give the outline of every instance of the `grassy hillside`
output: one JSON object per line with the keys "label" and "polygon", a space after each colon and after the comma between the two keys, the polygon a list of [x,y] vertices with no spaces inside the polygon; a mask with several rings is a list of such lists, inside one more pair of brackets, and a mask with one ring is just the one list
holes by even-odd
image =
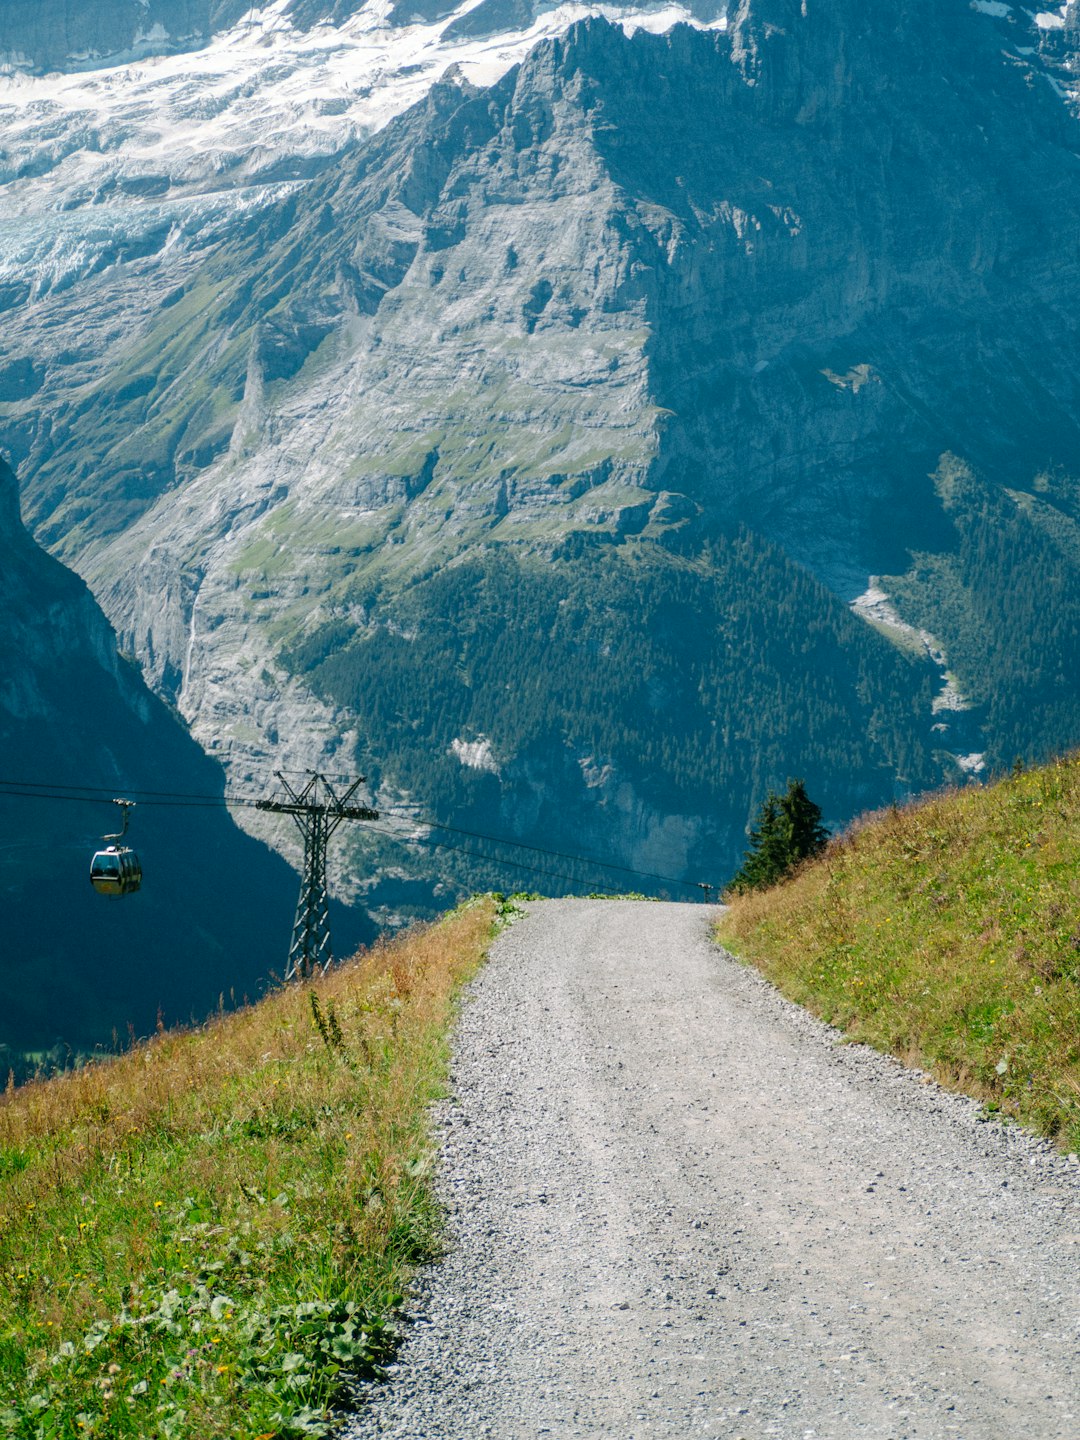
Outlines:
{"label": "grassy hillside", "polygon": [[80,1436],[265,1440],[326,1433],[329,1408],[347,1402],[349,1375],[371,1373],[392,1348],[385,1318],[411,1268],[433,1248],[437,1212],[428,1183],[426,1113],[444,1078],[445,1038],[458,986],[477,966],[490,938],[497,907],[487,901],[461,909],[439,924],[376,947],[312,984],[281,989],[257,1005],[191,1032],[165,1032],[123,1057],[7,1093],[0,1105],[0,1432],[39,1440]]}
{"label": "grassy hillside", "polygon": [[722,943],[758,965],[786,994],[845,1030],[851,1038],[895,1053],[1073,1149],[1080,1148],[1080,758],[1073,756],[986,787],[968,789],[874,816],[831,845],[821,859],[772,890],[737,897],[718,927]]}

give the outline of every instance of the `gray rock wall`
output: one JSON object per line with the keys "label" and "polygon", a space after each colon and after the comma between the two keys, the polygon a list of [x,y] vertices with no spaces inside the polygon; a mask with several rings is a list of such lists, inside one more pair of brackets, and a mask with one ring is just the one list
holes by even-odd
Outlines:
{"label": "gray rock wall", "polygon": [[67,71],[96,68],[122,59],[201,48],[217,31],[228,27],[253,8],[247,0],[41,0],[31,5],[22,0],[0,0],[0,67],[37,73],[55,70]]}

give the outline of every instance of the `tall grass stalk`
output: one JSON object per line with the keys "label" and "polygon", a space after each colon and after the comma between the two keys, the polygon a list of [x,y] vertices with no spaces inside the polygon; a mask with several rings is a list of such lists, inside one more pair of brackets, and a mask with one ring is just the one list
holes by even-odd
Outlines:
{"label": "tall grass stalk", "polygon": [[162,1033],[120,1058],[6,1093],[0,1106],[0,1432],[40,1440],[56,1437],[227,1437],[231,1440],[325,1434],[355,1375],[375,1372],[392,1345],[387,1318],[410,1271],[437,1243],[437,1214],[428,1180],[430,1157],[426,1115],[444,1080],[448,1030],[458,986],[477,967],[492,933],[494,902],[486,901],[373,949],[316,981],[279,990],[258,1004],[189,1032]]}
{"label": "tall grass stalk", "polygon": [[761,968],[786,994],[845,1030],[851,1038],[896,1054],[1070,1148],[1080,1148],[1080,760],[1073,756],[983,788],[968,788],[868,818],[790,880],[769,890],[737,897],[717,928],[721,942]]}

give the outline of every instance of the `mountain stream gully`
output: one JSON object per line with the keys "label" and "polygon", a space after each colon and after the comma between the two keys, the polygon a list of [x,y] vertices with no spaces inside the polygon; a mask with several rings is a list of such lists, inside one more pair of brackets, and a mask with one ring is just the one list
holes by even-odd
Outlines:
{"label": "mountain stream gully", "polygon": [[843,1440],[847,1439],[1075,1440],[1080,1434],[1080,1166],[1015,1128],[984,1120],[979,1106],[818,1023],[710,941],[713,907],[621,901],[539,901],[495,943],[489,962],[471,987],[457,1031],[451,1097],[440,1110],[440,1190],[448,1209],[448,1256],[424,1273],[408,1304],[404,1343],[387,1382],[372,1386],[345,1433],[349,1440],[612,1436],[625,1440]]}

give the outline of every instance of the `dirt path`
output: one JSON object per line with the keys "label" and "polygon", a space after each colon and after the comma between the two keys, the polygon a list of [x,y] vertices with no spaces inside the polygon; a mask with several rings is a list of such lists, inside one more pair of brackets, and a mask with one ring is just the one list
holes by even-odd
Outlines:
{"label": "dirt path", "polygon": [[840,1440],[846,1437],[1074,1440],[1080,1435],[1080,1168],[1013,1130],[979,1120],[979,1109],[862,1048],[847,1046],[709,943],[706,907],[625,902],[540,901],[498,943],[461,1020],[452,1101],[445,1113],[442,1187],[451,1211],[452,1253],[422,1284],[401,1362],[347,1433],[437,1439],[586,1436]]}

